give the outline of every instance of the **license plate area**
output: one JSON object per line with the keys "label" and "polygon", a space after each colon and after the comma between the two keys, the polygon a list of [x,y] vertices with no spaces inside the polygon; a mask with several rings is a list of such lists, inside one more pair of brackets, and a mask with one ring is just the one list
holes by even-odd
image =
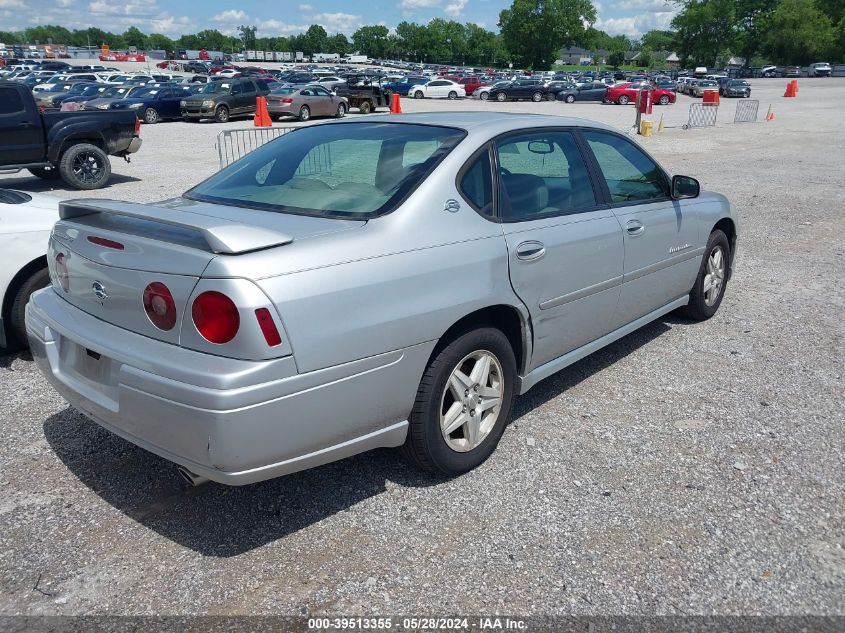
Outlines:
{"label": "license plate area", "polygon": [[117,409],[119,363],[107,356],[78,344],[62,336],[59,344],[60,368],[61,373],[69,380],[75,383],[94,400],[99,404],[113,410]]}

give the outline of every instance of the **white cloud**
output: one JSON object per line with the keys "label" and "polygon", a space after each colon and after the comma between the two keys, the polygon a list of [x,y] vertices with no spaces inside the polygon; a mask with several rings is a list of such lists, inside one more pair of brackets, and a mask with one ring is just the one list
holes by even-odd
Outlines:
{"label": "white cloud", "polygon": [[312,5],[308,4],[300,4],[298,7],[299,11],[304,12],[309,12],[313,11],[313,9]]}
{"label": "white cloud", "polygon": [[177,17],[166,15],[159,18],[150,20],[150,25],[152,28],[152,32],[156,32],[171,35],[180,35],[183,33],[191,31],[192,20],[186,16]]}
{"label": "white cloud", "polygon": [[678,13],[675,11],[664,11],[660,12],[653,12],[631,17],[600,19],[593,26],[597,29],[605,31],[611,35],[625,35],[632,38],[640,38],[643,33],[655,29],[665,30],[670,27],[672,19]]}
{"label": "white cloud", "polygon": [[614,10],[628,12],[635,11],[640,12],[644,11],[659,12],[664,12],[671,7],[670,3],[666,0],[620,0],[612,5]]}
{"label": "white cloud", "polygon": [[22,8],[25,6],[21,0],[0,0],[0,8]]}
{"label": "white cloud", "polygon": [[241,21],[245,21],[249,20],[249,16],[242,10],[228,9],[212,17],[212,20],[218,22]]}
{"label": "white cloud", "polygon": [[71,6],[74,2],[74,0],[57,0],[57,5],[58,3],[59,7],[66,8]]}
{"label": "white cloud", "polygon": [[404,0],[399,4],[400,8],[406,11],[411,11],[422,8],[430,8],[439,6],[441,0]]}
{"label": "white cloud", "polygon": [[268,20],[259,20],[255,22],[258,29],[260,37],[287,35],[300,33],[307,30],[308,25],[303,25],[289,24],[273,18]]}
{"label": "white cloud", "polygon": [[462,14],[464,9],[468,2],[468,0],[454,0],[444,8],[444,12],[451,16],[458,16]]}
{"label": "white cloud", "polygon": [[321,13],[305,17],[307,19],[324,27],[328,33],[333,33],[341,32],[344,33],[352,33],[363,25],[362,16],[349,14],[340,12],[335,13]]}

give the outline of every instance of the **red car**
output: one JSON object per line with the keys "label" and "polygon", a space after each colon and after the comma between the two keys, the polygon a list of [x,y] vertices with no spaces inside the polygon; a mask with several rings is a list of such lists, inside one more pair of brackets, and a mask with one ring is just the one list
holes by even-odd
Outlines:
{"label": "red car", "polygon": [[470,96],[480,87],[491,85],[489,82],[482,82],[479,77],[472,76],[470,77],[464,77],[454,78],[453,80],[464,86],[466,95]]}
{"label": "red car", "polygon": [[675,102],[676,96],[673,91],[661,88],[654,87],[646,83],[623,83],[609,87],[606,96],[606,101],[623,105],[630,103],[636,103],[637,95],[640,89],[646,89],[652,91],[652,99],[654,104],[666,105]]}

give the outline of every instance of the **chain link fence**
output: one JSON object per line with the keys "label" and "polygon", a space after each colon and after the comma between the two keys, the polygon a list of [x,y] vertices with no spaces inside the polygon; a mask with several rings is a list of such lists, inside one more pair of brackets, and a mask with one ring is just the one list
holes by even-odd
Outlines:
{"label": "chain link fence", "polygon": [[706,127],[715,127],[719,105],[695,103],[690,105],[688,122],[683,129]]}
{"label": "chain link fence", "polygon": [[248,153],[268,142],[295,129],[291,127],[280,127],[258,128],[254,127],[221,131],[218,135],[216,145],[219,156],[219,165],[221,169],[241,158]]}
{"label": "chain link fence", "polygon": [[759,105],[759,100],[741,100],[737,102],[737,106],[735,114],[734,123],[756,122],[757,120]]}

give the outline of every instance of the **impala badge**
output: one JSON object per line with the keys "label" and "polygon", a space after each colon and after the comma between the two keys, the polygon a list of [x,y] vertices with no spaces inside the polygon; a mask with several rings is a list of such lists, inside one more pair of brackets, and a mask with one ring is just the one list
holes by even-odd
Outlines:
{"label": "impala badge", "polygon": [[101,302],[107,299],[108,297],[105,287],[101,282],[95,281],[92,285],[92,290],[94,294]]}

